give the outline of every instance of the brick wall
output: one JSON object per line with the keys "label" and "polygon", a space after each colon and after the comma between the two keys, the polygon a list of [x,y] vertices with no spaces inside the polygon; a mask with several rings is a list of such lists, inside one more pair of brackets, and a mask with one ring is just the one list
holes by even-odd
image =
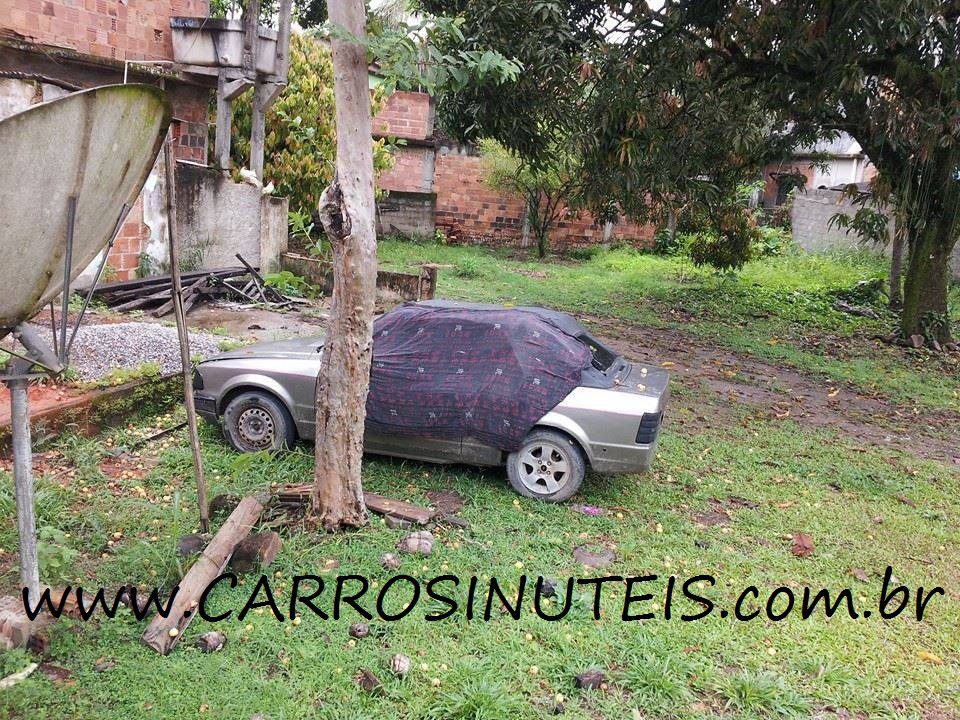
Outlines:
{"label": "brick wall", "polygon": [[123,60],[133,59],[172,60],[172,47],[169,20],[170,16],[208,16],[209,0],[2,0],[0,11],[0,25],[34,42],[70,48],[82,53],[99,57]]}
{"label": "brick wall", "polygon": [[[173,60],[169,22],[170,16],[207,16],[209,0],[0,0],[0,33],[17,36],[40,46],[34,51],[6,49],[0,59],[0,71],[33,72],[64,82],[67,87],[92,87],[123,82],[123,60]],[[207,157],[208,89],[193,85],[168,82],[167,87],[173,110],[172,129],[175,153],[178,159],[204,163]],[[144,221],[142,195],[132,209],[108,258],[111,274],[120,279],[134,278],[140,257],[152,233]],[[43,46],[64,47],[82,54],[74,61],[47,59]],[[37,88],[35,101],[48,98],[45,83],[41,94],[39,84],[31,80],[7,80]],[[150,78],[137,77],[136,67],[131,66],[132,79],[150,82]],[[82,56],[91,56],[90,62],[85,62]]]}
{"label": "brick wall", "polygon": [[[524,203],[522,199],[495,191],[486,186],[481,179],[481,162],[478,156],[460,153],[443,152],[437,156],[434,189],[436,193],[436,225],[454,242],[508,246],[520,246],[522,241]],[[598,244],[604,240],[604,227],[598,224],[586,213],[571,213],[557,223],[550,235],[551,248],[562,251]],[[653,227],[622,220],[614,225],[611,239],[627,241],[640,246],[647,246],[652,242]]]}
{"label": "brick wall", "polygon": [[433,105],[429,95],[422,93],[397,91],[387,99],[385,106],[374,119],[373,126],[375,135],[395,137],[418,140],[425,140],[433,137]]}
{"label": "brick wall", "polygon": [[383,190],[411,193],[433,193],[434,175],[434,163],[435,151],[434,147],[418,146],[400,146],[394,154],[395,160],[394,166],[388,171],[380,175],[377,180],[377,186]]}
{"label": "brick wall", "polygon": [[811,188],[813,178],[813,169],[809,163],[797,163],[785,161],[768,164],[763,170],[762,177],[764,184],[762,195],[762,206],[769,208],[776,207],[779,188],[779,184],[775,176],[781,174],[799,174],[805,178],[805,188]]}

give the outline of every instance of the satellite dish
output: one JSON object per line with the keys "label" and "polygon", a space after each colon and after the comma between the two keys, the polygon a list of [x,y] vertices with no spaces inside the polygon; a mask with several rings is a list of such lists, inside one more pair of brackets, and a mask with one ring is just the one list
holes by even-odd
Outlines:
{"label": "satellite dish", "polygon": [[0,121],[0,286],[0,339],[61,293],[65,278],[70,281],[86,268],[109,242],[125,209],[136,199],[156,159],[170,121],[171,109],[163,91],[148,85],[131,84],[99,87],[37,105]]}
{"label": "satellite dish", "polygon": [[[27,354],[0,347],[15,360],[7,363],[0,378],[10,389],[14,480],[17,511],[21,582],[35,598],[40,589],[39,580],[27,379],[36,375],[31,368],[38,364],[52,374],[61,371],[70,353],[66,335],[69,284],[111,240],[142,187],[156,158],[170,122],[170,106],[162,90],[144,85],[103,86],[41,104],[0,121],[0,340],[12,332]],[[53,326],[54,350],[50,350],[27,321],[63,290],[59,343]]]}

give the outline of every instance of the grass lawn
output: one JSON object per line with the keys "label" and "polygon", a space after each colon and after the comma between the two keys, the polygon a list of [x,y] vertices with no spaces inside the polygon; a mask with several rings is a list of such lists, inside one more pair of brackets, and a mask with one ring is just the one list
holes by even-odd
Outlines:
{"label": "grass lawn", "polygon": [[[886,276],[884,262],[871,253],[813,254],[797,253],[750,262],[734,280],[694,267],[687,259],[643,254],[628,249],[600,252],[581,262],[549,263],[516,260],[483,248],[387,241],[380,245],[381,262],[386,269],[409,269],[427,261],[450,266],[440,271],[438,293],[443,297],[482,301],[547,304],[573,313],[611,317],[658,327],[676,327],[717,345],[781,363],[905,403],[934,408],[960,409],[960,370],[957,362],[923,350],[909,353],[875,342],[874,337],[892,332],[896,318],[877,305],[878,321],[852,316],[833,309],[834,292],[851,288],[859,281]],[[953,289],[953,322],[960,323],[960,288]]]}
{"label": "grass lawn", "polygon": [[[429,490],[454,490],[467,502],[460,514],[470,527],[439,526],[432,556],[403,556],[399,572],[425,580],[446,573],[497,580],[515,594],[520,575],[557,577],[562,587],[547,612],[560,608],[567,577],[658,575],[635,592],[654,595],[632,604],[631,613],[653,612],[654,619],[623,622],[624,585],[605,587],[595,621],[591,587],[576,588],[567,618],[549,623],[524,608],[519,620],[495,609],[490,620],[464,620],[465,587],[444,590],[462,603],[452,619],[426,623],[424,613],[446,609],[423,596],[412,614],[396,622],[370,621],[371,636],[353,641],[347,632],[356,615],[326,621],[307,613],[299,624],[278,621],[263,607],[236,619],[257,578],[215,590],[209,607],[235,613],[216,625],[196,619],[173,654],[163,659],[137,642],[145,624],[123,611],[114,620],[62,621],[53,627],[47,667],[0,695],[0,716],[113,718],[123,713],[149,718],[307,718],[500,719],[553,717],[558,703],[569,718],[914,718],[948,720],[960,717],[960,477],[955,466],[921,458],[909,450],[861,442],[854,434],[730,400],[693,374],[674,373],[670,414],[654,469],[648,476],[590,477],[572,503],[553,507],[512,494],[500,472],[369,458],[364,470],[367,489],[425,504]],[[950,360],[875,344],[869,338],[892,325],[829,311],[828,292],[884,271],[867,257],[786,257],[749,264],[739,280],[723,282],[680,261],[616,251],[578,263],[530,264],[476,249],[387,242],[382,247],[384,264],[398,268],[429,260],[453,266],[440,271],[440,296],[541,303],[623,323],[678,328],[692,339],[858,389],[881,402],[956,417],[960,376]],[[127,582],[170,587],[185,571],[175,552],[176,538],[197,528],[189,449],[181,432],[149,445],[121,465],[106,453],[180,417],[152,411],[96,439],[63,436],[46,449],[37,483],[39,525],[64,533],[48,537],[47,562],[58,582],[111,587]],[[405,533],[375,520],[356,533],[326,537],[284,528],[284,547],[268,573],[280,607],[284,609],[296,574],[366,575],[374,596],[393,574],[379,563]],[[214,428],[203,428],[203,447],[212,493],[257,491],[272,483],[305,482],[312,476],[312,457],[306,447],[275,457],[234,455]],[[875,609],[870,618],[790,616],[782,621],[720,617],[750,584],[765,598],[775,587],[848,589],[858,609]],[[930,600],[924,620],[879,618],[876,609],[886,566],[910,590],[943,586],[945,593]],[[690,623],[679,618],[703,607],[677,598],[671,620],[663,618],[667,578],[703,575],[716,577],[716,586],[692,586],[717,606],[708,617]],[[16,586],[14,504],[9,474],[0,471],[2,585]],[[229,637],[223,651],[207,655],[194,648],[195,638],[214,627]],[[586,570],[572,555],[575,548],[614,555],[603,570]],[[576,689],[573,676],[590,668],[602,669],[607,683],[597,690]],[[394,678],[386,665],[394,652],[411,656],[414,667],[405,679]],[[353,678],[364,667],[383,681],[383,694],[370,695]],[[21,651],[0,655],[2,676],[22,668],[30,659]],[[409,596],[401,583],[386,605],[396,611]],[[810,536],[812,552],[795,552],[798,532]],[[329,587],[318,606],[331,612]],[[583,513],[583,504],[602,509],[599,515]]]}

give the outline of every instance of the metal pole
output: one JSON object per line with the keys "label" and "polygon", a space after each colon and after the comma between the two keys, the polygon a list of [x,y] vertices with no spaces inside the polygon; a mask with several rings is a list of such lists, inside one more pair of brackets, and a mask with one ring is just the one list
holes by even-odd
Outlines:
{"label": "metal pole", "polygon": [[207,501],[206,488],[197,424],[197,420],[192,385],[192,366],[189,350],[189,339],[184,311],[179,259],[179,241],[175,197],[176,190],[175,179],[175,160],[173,156],[172,134],[168,131],[164,152],[168,244],[171,275],[171,296],[180,345],[182,374],[185,406],[196,480],[200,525],[201,532],[205,533],[209,531],[209,509]]}
{"label": "metal pole", "polygon": [[109,254],[132,206],[125,203],[122,208],[106,249],[104,251],[95,276],[91,285],[86,295],[69,340],[63,362],[67,363],[71,349],[80,326],[105,269]]}
{"label": "metal pole", "polygon": [[67,348],[67,329],[70,293],[69,287],[71,275],[77,200],[76,196],[69,196],[68,202],[66,245],[64,259],[64,277],[62,289],[62,305],[60,326],[59,351],[61,365],[65,364]]}
{"label": "metal pole", "polygon": [[7,382],[11,397],[11,426],[14,461],[14,479],[18,526],[21,581],[23,587],[29,590],[31,598],[35,601],[39,596],[39,578],[32,464],[31,434],[29,418],[27,384],[26,379],[12,379]]}

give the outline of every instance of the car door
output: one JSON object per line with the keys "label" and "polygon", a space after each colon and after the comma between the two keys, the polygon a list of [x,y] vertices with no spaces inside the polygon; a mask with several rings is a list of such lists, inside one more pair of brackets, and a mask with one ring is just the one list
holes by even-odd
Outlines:
{"label": "car door", "polygon": [[[373,454],[406,458],[436,463],[456,463],[462,461],[461,448],[461,441],[459,437],[450,439],[421,437],[373,432],[368,430],[364,435],[364,452]],[[319,382],[318,375],[314,384],[313,398],[316,398],[316,386]],[[309,423],[312,430],[315,430],[315,420],[310,418]],[[315,418],[315,402],[310,404]]]}

